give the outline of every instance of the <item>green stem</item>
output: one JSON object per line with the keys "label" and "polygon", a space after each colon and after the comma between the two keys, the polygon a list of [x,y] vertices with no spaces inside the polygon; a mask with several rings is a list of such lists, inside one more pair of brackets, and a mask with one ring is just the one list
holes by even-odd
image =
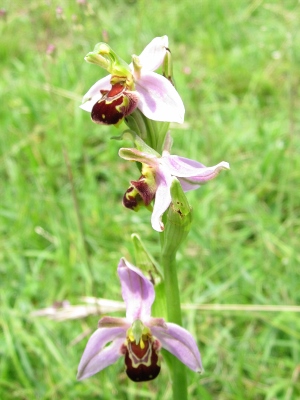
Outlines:
{"label": "green stem", "polygon": [[144,122],[146,129],[147,133],[147,137],[144,139],[148,146],[152,148],[157,152],[161,154],[162,152],[163,146],[167,132],[168,128],[170,124],[169,122],[164,122],[154,121],[144,117]]}
{"label": "green stem", "polygon": [[[164,274],[165,290],[167,306],[168,321],[182,326],[180,299],[176,266],[176,253],[170,254],[163,252],[162,257],[162,263],[164,270]],[[187,380],[185,367],[176,357],[172,356],[171,370],[172,380],[173,400],[187,400],[188,397],[187,392]]]}
{"label": "green stem", "polygon": [[164,270],[165,290],[166,292],[167,304],[168,320],[179,325],[182,325],[181,311],[180,302],[180,297],[176,267],[176,260],[174,255],[162,254],[162,262]]}
{"label": "green stem", "polygon": [[[165,293],[168,321],[175,323],[181,326],[182,322],[179,287],[177,274],[176,257],[177,252],[181,244],[185,239],[190,229],[192,218],[191,209],[180,184],[178,180],[174,179],[171,185],[170,192],[171,192],[172,202],[168,210],[163,217],[163,221],[165,226],[164,232],[160,235],[161,239],[162,257],[161,261],[164,271],[164,275]],[[172,378],[173,400],[187,400],[188,396],[187,391],[187,384],[186,367],[176,358],[172,356],[170,367]]]}

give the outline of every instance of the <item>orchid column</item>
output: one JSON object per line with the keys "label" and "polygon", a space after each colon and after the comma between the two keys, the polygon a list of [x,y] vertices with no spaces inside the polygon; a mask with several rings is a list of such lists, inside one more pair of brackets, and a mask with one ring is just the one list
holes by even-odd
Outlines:
{"label": "orchid column", "polygon": [[[122,354],[125,358],[126,373],[133,381],[143,381],[156,378],[160,370],[160,348],[164,348],[171,354],[165,358],[175,357],[169,364],[171,372],[173,388],[173,399],[187,400],[186,370],[184,364],[194,371],[201,372],[202,368],[200,354],[195,341],[187,331],[179,326],[182,325],[179,291],[176,267],[176,252],[191,228],[191,208],[184,193],[196,189],[209,180],[215,178],[222,169],[229,169],[228,163],[222,162],[212,167],[206,167],[199,162],[171,154],[172,139],[168,130],[170,122],[182,123],[184,118],[184,107],[181,99],[173,85],[172,74],[171,54],[168,48],[168,37],[154,38],[138,57],[133,55],[131,64],[126,63],[105,43],[98,43],[94,50],[85,57],[86,61],[99,65],[108,71],[109,75],[97,82],[85,95],[82,108],[90,113],[94,123],[120,125],[123,120],[128,127],[118,139],[131,139],[135,147],[119,149],[119,157],[139,164],[139,175],[136,180],[132,180],[123,198],[123,203],[126,208],[137,211],[142,207],[147,207],[151,213],[151,223],[153,230],[159,232],[161,247],[161,264],[164,272],[159,273],[155,268],[150,275],[151,281],[156,273],[162,283],[155,288],[142,269],[140,249],[137,253],[137,268],[124,259],[120,260],[118,271],[122,288],[122,295],[127,307],[126,319],[118,319],[110,317],[103,318],[99,321],[98,330],[93,334],[88,343],[79,365],[78,378],[83,380],[116,361]],[[161,306],[164,319],[150,317],[153,300],[156,289],[156,300],[162,304],[166,304],[166,313]],[[153,72],[163,65],[163,76]],[[146,254],[146,258],[151,259],[150,255]]]}

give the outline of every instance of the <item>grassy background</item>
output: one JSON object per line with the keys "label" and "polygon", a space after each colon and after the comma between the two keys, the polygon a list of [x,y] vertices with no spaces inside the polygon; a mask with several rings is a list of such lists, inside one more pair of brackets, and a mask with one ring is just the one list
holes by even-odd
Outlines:
{"label": "grassy background", "polygon": [[[173,126],[174,153],[199,160],[209,166],[223,160],[230,162],[232,168],[200,190],[188,194],[194,209],[194,226],[179,256],[179,277],[183,302],[294,305],[300,302],[299,250],[300,176],[299,100],[300,62],[299,44],[300,5],[298,0],[185,0],[172,5],[168,0],[119,0],[87,2],[39,0],[28,2],[3,0],[0,21],[1,104],[0,167],[0,303],[0,399],[170,399],[171,393],[165,364],[158,379],[148,384],[135,384],[126,379],[122,360],[92,378],[82,382],[75,381],[77,366],[87,339],[73,343],[82,333],[96,328],[98,317],[61,323],[30,317],[32,311],[65,299],[76,305],[83,294],[120,300],[120,289],[115,268],[121,255],[132,259],[131,232],[138,232],[155,256],[159,250],[157,236],[149,227],[150,214],[145,210],[136,214],[122,208],[121,199],[130,179],[139,178],[133,166],[116,157],[120,143],[108,139],[119,132],[113,127],[101,127],[91,123],[89,115],[78,108],[85,91],[106,72],[84,62],[83,57],[100,41],[107,41],[119,55],[128,61],[131,54],[138,54],[153,37],[167,34],[174,57],[176,84],[187,109],[185,124]],[[292,400],[300,397],[300,319],[297,313],[231,312],[199,312],[188,310],[183,312],[185,325],[198,339],[206,372],[200,377],[188,371],[190,399],[251,400]],[[51,43],[56,50],[49,56],[46,50]],[[76,210],[72,188],[76,191],[78,206]],[[79,224],[78,209],[84,225]]]}

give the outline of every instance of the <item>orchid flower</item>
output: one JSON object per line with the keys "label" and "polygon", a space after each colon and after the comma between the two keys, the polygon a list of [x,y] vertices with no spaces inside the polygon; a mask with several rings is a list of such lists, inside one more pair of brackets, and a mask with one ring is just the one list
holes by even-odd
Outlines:
{"label": "orchid flower", "polygon": [[212,167],[206,167],[202,164],[193,160],[175,155],[170,155],[170,151],[172,140],[169,133],[166,138],[162,156],[157,153],[138,138],[138,147],[144,151],[133,148],[121,148],[119,151],[119,156],[127,160],[134,161],[142,163],[142,174],[138,181],[131,181],[131,185],[124,195],[123,202],[124,206],[133,210],[137,210],[140,204],[149,206],[152,200],[155,199],[151,220],[153,229],[160,232],[164,230],[164,226],[161,220],[162,216],[169,206],[171,202],[171,195],[170,190],[173,179],[178,178],[184,192],[196,189],[208,181],[216,177],[222,170],[230,168],[228,163],[223,161]]}
{"label": "orchid flower", "polygon": [[126,306],[126,318],[104,317],[99,321],[98,328],[90,337],[79,364],[77,379],[81,380],[90,377],[118,360],[121,356],[125,356],[125,365],[127,376],[135,382],[153,380],[160,372],[160,349],[164,348],[175,356],[183,363],[192,370],[198,372],[202,371],[201,357],[195,341],[189,332],[176,324],[165,322],[164,318],[151,318],[151,309],[155,296],[153,284],[143,274],[140,270],[122,257],[117,267],[122,289],[122,296]]}
{"label": "orchid flower", "polygon": [[135,108],[139,108],[142,113],[148,118],[156,121],[175,122],[182,123],[184,118],[184,105],[178,93],[170,81],[165,77],[154,72],[158,67],[162,65],[168,51],[168,36],[157,37],[150,42],[139,56],[133,55],[131,64],[129,65],[119,58],[107,44],[103,43],[98,43],[93,52],[89,53],[85,58],[87,62],[95,63],[108,70],[110,74],[96,82],[89,90],[86,94],[83,99],[82,109],[91,113],[92,120],[97,123],[102,124],[116,124],[122,121],[124,117],[133,112]]}

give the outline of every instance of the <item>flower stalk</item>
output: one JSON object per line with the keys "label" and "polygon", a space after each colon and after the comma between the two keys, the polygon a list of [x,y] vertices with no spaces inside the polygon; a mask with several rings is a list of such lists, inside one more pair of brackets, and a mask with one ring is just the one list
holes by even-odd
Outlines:
{"label": "flower stalk", "polygon": [[[190,206],[178,180],[175,178],[173,181],[170,189],[172,201],[166,216],[165,231],[163,232],[162,253],[162,264],[164,272],[165,292],[168,320],[182,326],[181,304],[176,261],[176,254],[181,244],[188,235],[191,225],[192,216]],[[173,388],[173,399],[187,399],[187,386],[186,369],[182,363],[178,363],[173,357],[171,364]]]}
{"label": "flower stalk", "polygon": [[125,117],[125,122],[128,127],[144,141],[147,145],[158,153],[162,153],[163,149],[163,146],[170,123],[151,120],[145,117],[142,112],[138,108],[130,114]]}
{"label": "flower stalk", "polygon": [[[167,36],[154,38],[145,48],[139,56],[132,55],[132,62],[128,64],[124,61],[105,43],[98,43],[93,52],[88,53],[85,60],[107,70],[109,75],[101,79],[92,86],[84,97],[81,108],[91,113],[91,117],[94,123],[119,126],[124,121],[128,128],[119,136],[114,138],[119,140],[128,139],[133,140],[134,148],[120,148],[119,156],[125,160],[135,162],[138,166],[140,176],[130,181],[130,185],[123,197],[123,206],[137,212],[142,206],[151,211],[151,224],[153,229],[159,233],[161,245],[160,264],[158,264],[147,250],[137,234],[132,235],[136,266],[122,257],[119,263],[118,271],[122,292],[122,296],[126,306],[126,318],[104,317],[98,322],[98,328],[89,339],[78,367],[78,380],[85,379],[116,362],[120,357],[124,357],[125,370],[129,378],[135,382],[148,381],[156,378],[160,372],[161,352],[165,355],[165,359],[170,368],[174,400],[188,400],[186,366],[193,371],[202,372],[201,358],[195,339],[182,326],[180,295],[176,259],[177,251],[186,238],[191,228],[192,218],[192,211],[185,195],[186,192],[197,189],[210,180],[215,178],[221,171],[229,169],[229,163],[222,161],[211,167],[207,167],[197,161],[171,154],[172,138],[168,130],[171,122],[183,123],[185,110],[183,103],[176,89],[172,71],[172,59]],[[162,66],[162,76],[154,71]]]}
{"label": "flower stalk", "polygon": [[[163,266],[165,279],[164,281],[165,285],[165,295],[167,310],[168,321],[173,322],[181,326],[182,326],[181,305],[179,288],[177,275],[176,254],[170,254],[166,252],[163,252],[161,261]],[[173,400],[188,400],[186,368],[178,359],[171,355],[169,357],[169,368],[171,372],[172,386]]]}

